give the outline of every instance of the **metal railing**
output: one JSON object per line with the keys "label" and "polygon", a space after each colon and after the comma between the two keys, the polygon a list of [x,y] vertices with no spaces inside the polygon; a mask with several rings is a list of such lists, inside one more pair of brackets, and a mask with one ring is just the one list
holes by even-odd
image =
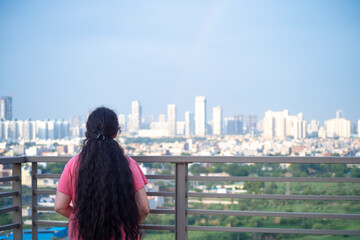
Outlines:
{"label": "metal railing", "polygon": [[[307,229],[282,228],[241,227],[201,226],[188,225],[187,215],[212,215],[249,217],[249,216],[272,217],[305,218],[336,219],[360,220],[360,214],[289,212],[247,211],[213,210],[188,209],[188,197],[208,198],[251,199],[309,200],[334,201],[360,201],[360,196],[326,195],[303,195],[281,194],[245,194],[188,192],[189,181],[233,181],[256,182],[317,182],[340,183],[360,183],[360,178],[342,177],[231,177],[188,176],[188,165],[192,163],[257,163],[322,164],[360,164],[360,158],[350,157],[226,157],[214,156],[210,157],[194,156],[134,156],[135,161],[143,163],[171,163],[175,165],[175,175],[147,175],[147,179],[175,180],[175,192],[147,192],[148,196],[175,197],[175,209],[151,209],[150,214],[175,214],[175,225],[157,225],[141,224],[141,229],[162,230],[169,230],[174,231],[176,240],[188,240],[188,231],[242,232],[251,233],[303,234],[350,235],[360,235],[360,230]],[[55,190],[38,189],[37,180],[41,178],[59,178],[61,174],[37,174],[38,162],[67,162],[71,157],[20,157],[18,158],[0,158],[0,163],[13,163],[13,177],[1,178],[1,181],[13,181],[12,191],[7,193],[1,193],[1,197],[13,196],[13,206],[0,210],[1,213],[10,211],[14,211],[14,219],[12,224],[1,226],[0,230],[14,229],[14,239],[21,239],[22,226],[21,213],[21,163],[30,162],[32,167],[32,235],[34,240],[38,239],[38,226],[67,226],[67,222],[38,220],[38,211],[53,211],[53,207],[38,206],[38,194],[56,194]]]}
{"label": "metal railing", "polygon": [[21,164],[25,162],[25,157],[13,157],[11,158],[0,158],[0,164],[12,164],[12,176],[0,178],[0,182],[12,182],[12,187],[11,191],[5,192],[0,192],[0,198],[12,197],[12,206],[8,207],[4,207],[0,209],[0,215],[8,212],[13,212],[13,223],[1,226],[0,227],[0,231],[9,230],[13,230],[14,239],[22,239],[22,225],[23,227],[22,218],[22,198],[21,175]]}

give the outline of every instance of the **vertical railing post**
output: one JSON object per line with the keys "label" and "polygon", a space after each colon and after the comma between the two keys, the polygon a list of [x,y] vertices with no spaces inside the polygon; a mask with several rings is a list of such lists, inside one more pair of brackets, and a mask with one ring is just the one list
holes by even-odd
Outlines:
{"label": "vertical railing post", "polygon": [[37,204],[37,197],[36,193],[37,189],[37,177],[36,179],[37,171],[37,162],[32,162],[32,170],[31,168],[32,174],[32,238],[33,240],[37,240],[38,238],[38,227],[36,223],[36,222],[38,219],[37,208],[36,210]]}
{"label": "vertical railing post", "polygon": [[175,240],[187,240],[188,238],[187,229],[186,229],[188,221],[187,220],[187,215],[188,201],[187,197],[188,185],[187,181],[188,167],[188,163],[176,163],[175,184],[175,192],[176,190],[175,197],[176,197],[175,202]]}
{"label": "vertical railing post", "polygon": [[14,176],[18,176],[18,180],[12,182],[12,187],[13,191],[17,191],[18,195],[13,197],[13,206],[17,206],[18,208],[17,210],[13,212],[13,223],[19,223],[19,227],[14,229],[13,232],[14,239],[17,239],[22,240],[22,225],[23,227],[22,218],[22,198],[21,177],[21,163],[14,163],[16,164],[12,164],[12,175]]}

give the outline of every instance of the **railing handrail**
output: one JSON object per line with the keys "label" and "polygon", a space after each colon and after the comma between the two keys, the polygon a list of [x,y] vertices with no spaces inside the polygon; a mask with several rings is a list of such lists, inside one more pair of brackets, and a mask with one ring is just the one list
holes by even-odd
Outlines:
{"label": "railing handrail", "polygon": [[[304,157],[290,156],[262,156],[258,157],[252,156],[194,156],[190,155],[182,156],[155,156],[130,156],[135,160],[139,162],[146,163],[156,162],[181,163],[270,163],[279,164],[284,163],[303,164],[307,164],[311,163],[316,164],[360,164],[360,157],[320,157],[308,156]],[[65,162],[69,160],[72,156],[25,156],[21,157],[16,157],[18,162],[22,163],[27,162]],[[0,163],[14,163],[11,157],[0,157]]]}
{"label": "railing handrail", "polygon": [[10,164],[21,163],[25,163],[26,161],[26,157],[24,156],[17,156],[15,157],[0,157],[0,164]]}

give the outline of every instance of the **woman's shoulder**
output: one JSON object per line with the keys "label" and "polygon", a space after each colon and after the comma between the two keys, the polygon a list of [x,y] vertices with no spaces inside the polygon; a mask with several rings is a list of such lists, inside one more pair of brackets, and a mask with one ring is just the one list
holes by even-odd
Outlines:
{"label": "woman's shoulder", "polygon": [[130,168],[131,167],[138,166],[138,164],[134,159],[127,155],[124,156],[127,158],[127,159],[129,163]]}
{"label": "woman's shoulder", "polygon": [[79,158],[79,154],[76,155],[72,157],[71,158],[66,164],[65,167],[66,168],[70,170],[73,170],[76,165],[78,162]]}

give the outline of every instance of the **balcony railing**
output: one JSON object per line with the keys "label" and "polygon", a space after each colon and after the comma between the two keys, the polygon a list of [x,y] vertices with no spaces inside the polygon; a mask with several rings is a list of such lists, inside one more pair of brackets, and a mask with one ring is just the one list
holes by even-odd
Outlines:
{"label": "balcony railing", "polygon": [[[291,212],[245,211],[215,210],[188,209],[188,197],[206,198],[255,199],[302,200],[341,201],[360,201],[360,196],[332,195],[293,195],[289,193],[285,194],[245,194],[189,192],[188,187],[190,181],[233,181],[256,182],[315,182],[338,183],[360,183],[360,178],[342,177],[226,177],[188,176],[188,165],[192,163],[254,163],[323,164],[360,164],[360,158],[350,157],[226,157],[214,156],[210,157],[194,156],[135,156],[135,160],[140,163],[171,163],[175,165],[175,175],[145,175],[149,179],[175,180],[175,192],[147,192],[148,196],[175,197],[175,209],[151,209],[151,214],[175,214],[175,225],[153,225],[145,224],[141,225],[141,229],[162,230],[169,230],[174,231],[176,240],[188,240],[188,231],[197,231],[237,232],[250,233],[306,234],[343,235],[360,235],[360,230],[310,229],[282,228],[241,227],[201,226],[188,225],[187,215],[213,215],[249,217],[249,216],[272,217],[301,218],[337,219],[354,220],[360,220],[360,214]],[[0,214],[13,211],[13,223],[0,227],[0,231],[13,229],[14,239],[22,239],[22,215],[21,164],[26,163],[31,163],[32,171],[32,239],[38,239],[38,226],[67,226],[67,222],[38,220],[39,211],[53,211],[53,207],[46,207],[38,205],[38,194],[56,194],[55,190],[38,189],[37,180],[41,178],[59,178],[61,174],[37,174],[38,162],[67,162],[71,157],[13,157],[11,158],[0,158],[0,164],[12,164],[12,176],[0,178],[0,182],[7,182],[12,181],[12,191],[0,193],[0,198],[7,197],[13,197],[13,206],[0,209]]]}

